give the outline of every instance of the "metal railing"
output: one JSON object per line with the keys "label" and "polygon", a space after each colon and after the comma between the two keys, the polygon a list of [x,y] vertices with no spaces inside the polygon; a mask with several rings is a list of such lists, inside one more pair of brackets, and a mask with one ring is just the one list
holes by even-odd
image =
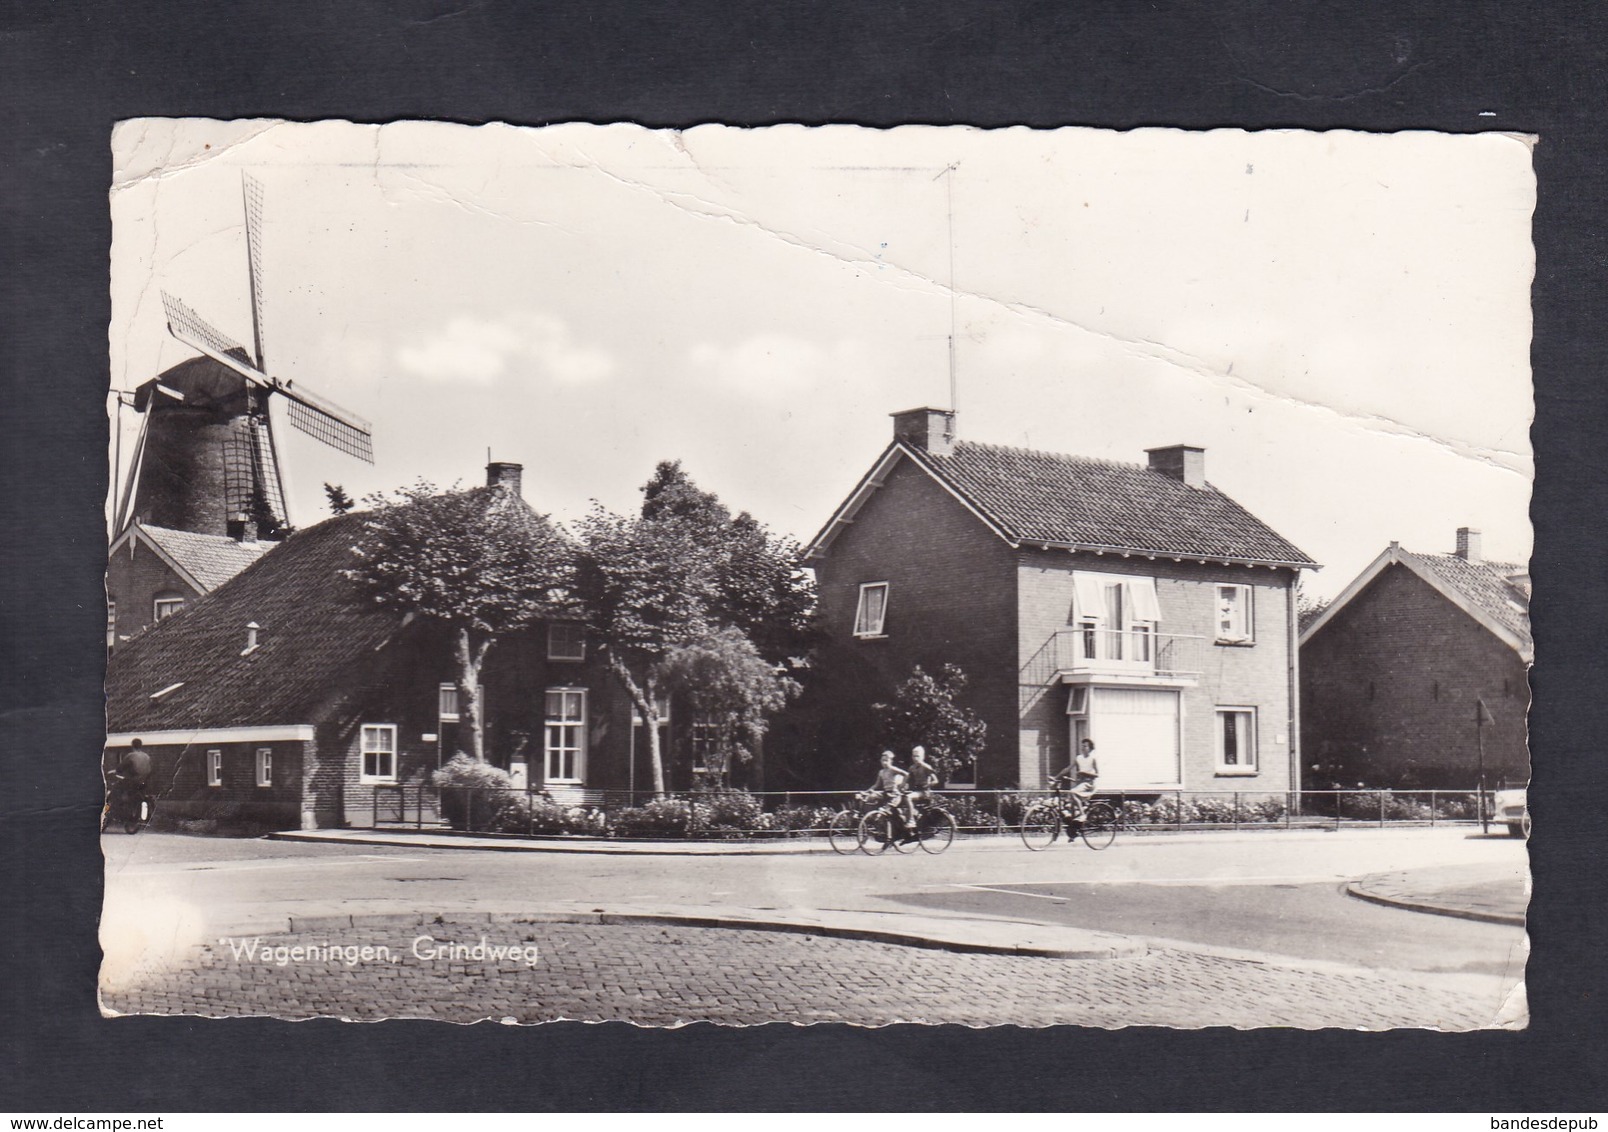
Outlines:
{"label": "metal railing", "polygon": [[[521,788],[435,787],[425,782],[376,787],[373,806],[374,827],[445,828],[467,833],[524,837],[577,837],[622,840],[768,839],[824,836],[831,818],[843,808],[856,808],[857,791],[691,791],[659,797],[648,791],[603,790],[601,805],[573,805]],[[1098,796],[1115,806],[1122,826],[1135,832],[1234,829],[1337,828],[1400,825],[1478,825],[1482,817],[1481,796],[1474,790],[1332,790],[1306,791],[1212,790],[1100,791]],[[961,833],[973,835],[1015,833],[1026,805],[1049,795],[1047,790],[936,791],[935,800],[955,816]],[[1484,817],[1491,820],[1491,794],[1483,797]]]}
{"label": "metal railing", "polygon": [[1067,628],[1056,631],[1052,640],[1053,666],[1056,672],[1067,674],[1132,674],[1178,676],[1197,675],[1204,669],[1203,652],[1205,637],[1164,634],[1145,629],[1118,630],[1087,628]]}

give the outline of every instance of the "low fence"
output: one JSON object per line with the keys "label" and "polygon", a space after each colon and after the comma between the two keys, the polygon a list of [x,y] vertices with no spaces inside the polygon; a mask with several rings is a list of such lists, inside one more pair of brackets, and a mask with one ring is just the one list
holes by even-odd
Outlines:
{"label": "low fence", "polygon": [[[537,792],[479,787],[436,787],[420,783],[375,788],[374,827],[450,828],[461,832],[523,836],[572,836],[634,840],[810,837],[824,835],[834,814],[857,807],[857,791],[695,791],[656,796],[650,792],[600,791],[601,803],[581,806]],[[1097,796],[1115,807],[1122,827],[1132,831],[1346,827],[1402,825],[1478,824],[1482,816],[1481,796],[1473,790],[1168,791],[1102,791]],[[1028,804],[1050,796],[1048,791],[948,791],[936,793],[937,802],[955,816],[960,832],[972,835],[1014,833]],[[1483,813],[1489,820],[1492,810],[1489,791],[1483,798]]]}

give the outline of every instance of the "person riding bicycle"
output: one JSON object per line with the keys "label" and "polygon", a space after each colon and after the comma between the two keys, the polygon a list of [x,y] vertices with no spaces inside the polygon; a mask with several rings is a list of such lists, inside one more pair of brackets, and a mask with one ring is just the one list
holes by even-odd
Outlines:
{"label": "person riding bicycle", "polygon": [[904,801],[904,816],[908,828],[913,831],[917,828],[917,807],[931,801],[932,790],[937,780],[937,770],[927,761],[924,746],[916,745],[911,752],[912,764],[907,774]]}
{"label": "person riding bicycle", "polygon": [[1095,794],[1099,771],[1098,761],[1095,753],[1095,745],[1092,739],[1084,738],[1080,744],[1080,748],[1072,763],[1063,771],[1056,776],[1057,780],[1071,780],[1072,784],[1068,794],[1075,807],[1077,817],[1081,820],[1087,808],[1088,801]]}
{"label": "person riding bicycle", "polygon": [[109,799],[114,811],[119,814],[138,813],[142,803],[147,800],[146,787],[152,768],[151,756],[143,750],[143,741],[135,737],[130,748],[120,759],[116,768],[107,775]]}
{"label": "person riding bicycle", "polygon": [[885,804],[896,809],[901,801],[908,775],[904,770],[894,765],[895,754],[890,750],[886,750],[881,754],[880,767],[870,791],[877,796],[877,804]]}

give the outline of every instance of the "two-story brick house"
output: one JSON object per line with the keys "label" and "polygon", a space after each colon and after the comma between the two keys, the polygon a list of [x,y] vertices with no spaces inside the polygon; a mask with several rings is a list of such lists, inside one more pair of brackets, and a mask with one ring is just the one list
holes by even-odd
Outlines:
{"label": "two-story brick house", "polygon": [[1323,776],[1350,786],[1468,789],[1476,785],[1483,764],[1487,784],[1521,785],[1528,779],[1527,718],[1529,703],[1528,670],[1534,654],[1529,625],[1529,576],[1525,565],[1485,560],[1478,530],[1459,528],[1453,554],[1421,554],[1392,543],[1305,628],[1301,634],[1302,718],[1307,762],[1320,768]]}
{"label": "two-story brick house", "polygon": [[[451,643],[442,630],[362,604],[341,577],[364,530],[362,513],[333,517],[286,538],[229,581],[114,650],[107,671],[108,763],[113,763],[136,737],[152,755],[159,810],[176,816],[237,818],[286,827],[364,826],[398,811],[398,786],[417,786],[454,753],[458,718]],[[544,789],[560,801],[586,802],[647,785],[646,742],[623,694],[597,658],[580,623],[557,618],[495,644],[483,671],[488,759],[534,789]],[[519,491],[519,465],[492,464],[483,493]],[[419,790],[407,792],[407,820],[414,820]]]}
{"label": "two-story brick house", "polygon": [[870,710],[918,665],[932,671],[953,662],[969,677],[964,702],[987,723],[987,747],[976,767],[963,770],[950,785],[1037,788],[1067,765],[1077,738],[1095,738],[1102,763],[1102,788],[1140,794],[1168,789],[1298,790],[1295,582],[1315,562],[1205,480],[1204,450],[1186,446],[1152,449],[1146,467],[957,440],[953,413],[925,408],[894,414],[894,440],[806,549],[817,576],[822,623],[829,638],[815,670],[823,747],[858,752],[875,740]]}

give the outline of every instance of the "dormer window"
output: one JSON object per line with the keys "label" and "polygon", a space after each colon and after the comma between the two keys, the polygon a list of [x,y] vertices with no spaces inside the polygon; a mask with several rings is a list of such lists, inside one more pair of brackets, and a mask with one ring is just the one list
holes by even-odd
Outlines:
{"label": "dormer window", "polygon": [[860,586],[853,633],[857,638],[874,638],[884,636],[884,629],[889,587],[887,582],[864,583]]}

